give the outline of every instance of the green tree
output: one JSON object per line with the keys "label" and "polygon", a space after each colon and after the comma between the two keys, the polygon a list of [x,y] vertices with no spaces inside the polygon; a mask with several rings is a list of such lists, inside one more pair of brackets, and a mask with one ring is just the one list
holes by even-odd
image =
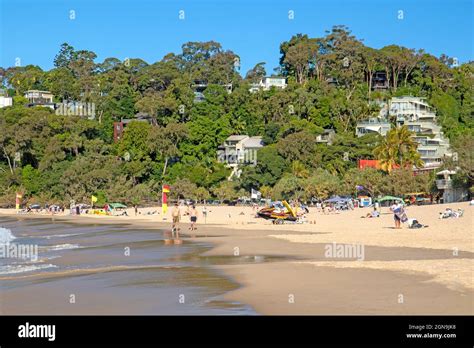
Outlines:
{"label": "green tree", "polygon": [[257,162],[256,166],[245,166],[242,170],[240,181],[241,186],[247,190],[254,188],[259,188],[262,186],[272,186],[280,179],[287,168],[287,163],[283,157],[279,155],[276,146],[272,145],[268,145],[258,150],[257,155]]}
{"label": "green tree", "polygon": [[257,64],[252,69],[248,71],[245,78],[251,82],[254,83],[258,83],[262,78],[266,76],[265,63],[266,62],[261,62]]}
{"label": "green tree", "polygon": [[184,179],[179,179],[175,181],[171,188],[171,192],[172,196],[178,199],[186,199],[193,198],[197,189],[197,186],[188,179],[186,178],[182,178]]}
{"label": "green tree", "polygon": [[213,188],[212,192],[220,201],[236,199],[238,196],[238,194],[235,188],[235,184],[229,181],[222,181],[217,187]]}
{"label": "green tree", "polygon": [[306,198],[309,199],[313,197],[321,199],[325,199],[337,193],[341,192],[341,183],[339,178],[322,169],[317,169],[310,177],[306,179],[303,185]]}
{"label": "green tree", "polygon": [[29,164],[22,168],[22,185],[26,190],[28,194],[33,194],[33,195],[39,192],[42,188],[41,186],[42,182],[41,175],[40,171],[34,168],[30,165]]}
{"label": "green tree", "polygon": [[418,167],[424,166],[421,160],[420,155],[417,151],[417,144],[413,138],[413,132],[410,132],[406,126],[401,127],[395,128],[390,130],[382,141],[374,150],[374,154],[379,161],[383,170],[390,172],[396,167],[407,168],[414,165]]}
{"label": "green tree", "polygon": [[291,174],[285,174],[275,185],[273,189],[273,194],[276,199],[300,199],[304,194],[304,183],[303,179],[298,178]]}
{"label": "green tree", "polygon": [[339,193],[350,194],[354,194],[357,192],[356,187],[359,186],[363,186],[363,191],[373,197],[386,193],[385,188],[384,176],[381,171],[373,168],[365,168],[361,170],[357,168],[353,168],[346,172],[343,178],[344,186]]}

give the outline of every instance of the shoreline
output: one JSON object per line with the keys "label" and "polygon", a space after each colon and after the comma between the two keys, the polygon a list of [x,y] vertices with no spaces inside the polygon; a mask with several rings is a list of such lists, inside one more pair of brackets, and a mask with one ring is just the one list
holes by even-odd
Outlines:
{"label": "shoreline", "polygon": [[[449,241],[436,234],[437,241],[426,242],[422,245],[412,239],[416,232],[407,229],[400,231],[385,231],[383,243],[374,238],[373,243],[367,243],[356,231],[340,235],[333,231],[327,231],[322,220],[319,224],[293,225],[284,225],[274,228],[263,221],[255,223],[249,219],[226,224],[216,223],[213,219],[207,224],[197,223],[198,230],[193,232],[187,231],[188,222],[181,222],[183,240],[197,240],[211,244],[211,249],[202,253],[199,257],[239,256],[249,258],[249,262],[236,264],[208,265],[238,285],[237,289],[226,292],[222,297],[226,300],[239,302],[250,306],[259,314],[300,314],[304,315],[319,314],[357,315],[378,314],[474,314],[473,299],[472,268],[474,257],[471,237],[466,237],[466,223],[472,222],[472,210],[468,208],[467,213],[460,225],[464,232],[462,238]],[[170,221],[155,221],[162,216],[154,216],[155,220],[123,217],[40,215],[22,215],[0,212],[0,216],[31,219],[40,218],[80,224],[123,224],[144,229],[170,229]],[[324,257],[324,247],[331,241],[335,243],[365,243],[366,256],[364,261],[328,259]],[[458,244],[459,254],[454,258],[450,255],[447,246]],[[240,207],[224,207],[236,217]],[[343,225],[337,229],[345,229],[344,221],[336,216],[328,216]],[[400,295],[407,299],[402,303],[397,302]],[[394,237],[404,240],[394,243]],[[459,228],[454,228],[454,235],[459,232]],[[349,220],[352,224],[362,220]]]}
{"label": "shoreline", "polygon": [[[221,315],[256,314],[250,306],[224,300],[222,296],[228,291],[236,288],[240,285],[209,265],[213,260],[201,260],[199,255],[213,247],[210,243],[185,241],[183,245],[167,246],[161,229],[151,227],[143,228],[134,225],[102,220],[92,224],[88,218],[72,220],[66,217],[54,221],[48,216],[17,220],[16,216],[0,215],[0,225],[10,231],[19,244],[39,243],[40,256],[37,260],[49,267],[43,267],[41,263],[32,273],[27,261],[26,271],[16,271],[17,261],[11,260],[12,273],[7,267],[0,277],[0,282],[6,286],[0,297],[0,311],[7,315],[195,315]],[[71,306],[64,300],[71,292],[77,295],[83,305]],[[177,294],[185,294],[188,307],[174,301]],[[123,247],[131,251],[125,259],[123,252]],[[41,302],[35,301],[39,297],[43,298]]]}

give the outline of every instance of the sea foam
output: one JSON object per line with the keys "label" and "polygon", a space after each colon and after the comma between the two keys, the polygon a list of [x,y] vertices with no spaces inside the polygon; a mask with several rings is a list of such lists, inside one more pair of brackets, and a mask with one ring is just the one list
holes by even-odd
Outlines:
{"label": "sea foam", "polygon": [[7,244],[17,238],[12,234],[11,230],[3,227],[0,227],[0,244]]}
{"label": "sea foam", "polygon": [[19,273],[30,272],[42,269],[53,268],[57,268],[57,266],[52,264],[40,264],[36,265],[10,265],[0,266],[0,274],[14,274]]}
{"label": "sea foam", "polygon": [[46,247],[45,246],[46,250],[51,251],[65,250],[81,248],[80,247],[78,244],[61,244],[59,245],[55,245]]}

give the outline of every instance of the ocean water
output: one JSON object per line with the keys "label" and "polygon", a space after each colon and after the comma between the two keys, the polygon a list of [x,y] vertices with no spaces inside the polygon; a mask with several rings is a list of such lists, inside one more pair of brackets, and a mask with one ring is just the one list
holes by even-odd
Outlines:
{"label": "ocean water", "polygon": [[[163,230],[138,229],[126,224],[77,224],[49,219],[31,219],[19,217],[0,217],[0,314],[77,314],[186,315],[212,315],[257,314],[248,305],[226,301],[222,296],[227,292],[235,289],[239,286],[212,268],[212,264],[222,264],[229,261],[224,258],[215,259],[199,256],[212,246],[184,239],[183,245],[164,245],[165,234]],[[11,254],[14,249],[23,251],[22,257]]]}

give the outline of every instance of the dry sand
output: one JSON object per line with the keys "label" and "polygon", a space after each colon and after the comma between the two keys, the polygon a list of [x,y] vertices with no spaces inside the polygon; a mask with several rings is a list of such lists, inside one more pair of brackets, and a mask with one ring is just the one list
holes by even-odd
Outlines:
{"label": "dry sand", "polygon": [[[205,223],[199,206],[198,230],[192,233],[187,232],[189,217],[185,216],[182,220],[183,231],[191,240],[195,237],[214,244],[214,248],[204,256],[247,256],[256,261],[242,264],[214,266],[242,285],[239,289],[229,292],[225,298],[250,304],[261,314],[474,314],[473,300],[474,290],[473,280],[474,250],[473,223],[473,207],[464,202],[455,204],[409,207],[407,214],[430,227],[412,230],[405,227],[400,230],[393,229],[393,217],[385,207],[380,218],[367,219],[359,218],[370,209],[356,209],[351,211],[325,215],[311,207],[307,224],[272,225],[269,221],[255,218],[255,210],[249,207],[207,206],[208,214]],[[96,216],[57,216],[53,218],[79,222],[116,223],[120,221],[147,228],[169,228],[171,216],[169,211],[164,222],[161,215],[145,215],[149,211],[161,212],[160,208],[143,208],[135,218],[132,208],[128,210],[129,216],[112,217]],[[352,258],[328,258],[325,252],[332,243],[358,245],[364,249],[363,261]],[[465,212],[462,218],[438,219],[438,213],[448,206],[453,209],[462,208]],[[0,214],[12,215],[14,210],[0,209]],[[41,215],[24,215],[35,219]]]}

